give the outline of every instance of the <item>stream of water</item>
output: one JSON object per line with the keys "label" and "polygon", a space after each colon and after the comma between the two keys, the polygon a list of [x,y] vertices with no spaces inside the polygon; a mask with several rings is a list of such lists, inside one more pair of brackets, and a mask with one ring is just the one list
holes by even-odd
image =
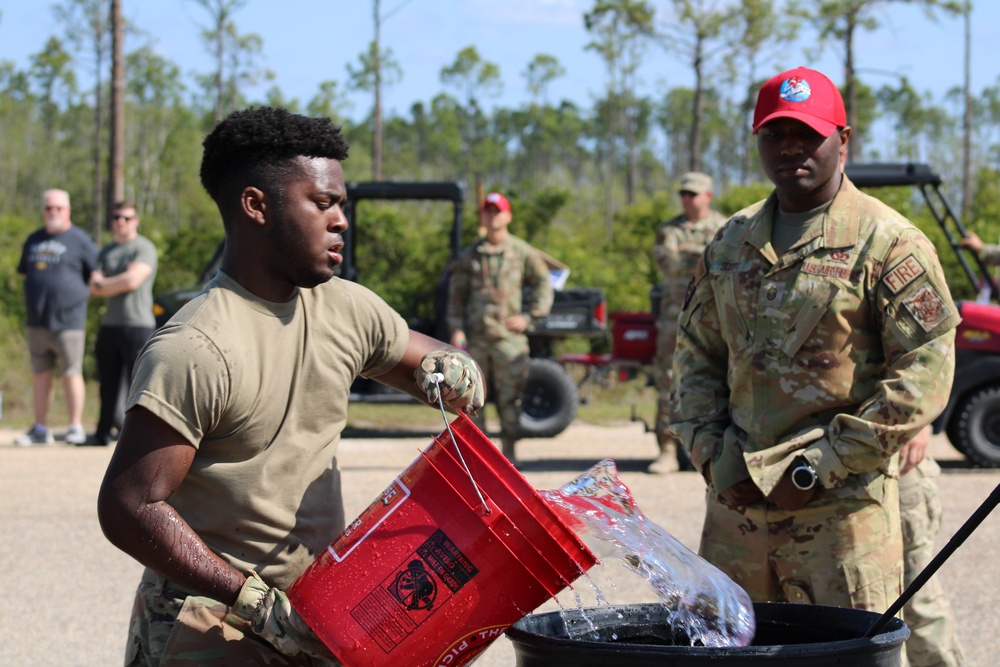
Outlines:
{"label": "stream of water", "polygon": [[[695,646],[726,647],[750,645],[755,633],[755,621],[751,600],[743,589],[722,572],[683,545],[664,529],[647,518],[636,504],[629,489],[621,480],[613,460],[606,459],[558,490],[539,492],[581,536],[590,548],[605,562],[616,560],[627,570],[644,578],[667,611],[673,635],[677,640]],[[579,638],[597,638],[592,624],[579,632]],[[591,580],[600,602],[605,599],[596,583]]]}

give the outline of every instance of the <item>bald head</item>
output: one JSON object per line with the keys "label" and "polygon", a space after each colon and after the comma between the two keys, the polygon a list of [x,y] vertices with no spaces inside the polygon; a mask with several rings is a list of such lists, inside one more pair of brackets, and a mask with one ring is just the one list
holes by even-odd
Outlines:
{"label": "bald head", "polygon": [[57,189],[45,190],[42,197],[43,213],[46,230],[49,234],[55,234],[63,232],[71,226],[70,196],[66,191]]}

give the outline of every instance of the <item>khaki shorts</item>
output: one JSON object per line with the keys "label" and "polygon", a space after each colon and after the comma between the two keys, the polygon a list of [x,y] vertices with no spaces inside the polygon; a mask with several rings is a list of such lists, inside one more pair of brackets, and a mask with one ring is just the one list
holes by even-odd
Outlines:
{"label": "khaki shorts", "polygon": [[26,336],[31,359],[31,367],[34,374],[45,373],[57,367],[61,376],[66,377],[81,374],[85,345],[85,331],[73,329],[55,331],[40,327],[28,327]]}

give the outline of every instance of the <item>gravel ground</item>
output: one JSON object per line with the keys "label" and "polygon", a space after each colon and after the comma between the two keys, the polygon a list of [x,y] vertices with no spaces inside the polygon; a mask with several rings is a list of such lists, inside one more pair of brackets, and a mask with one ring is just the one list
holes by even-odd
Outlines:
{"label": "gravel ground", "polygon": [[[16,666],[55,665],[103,666],[120,664],[132,596],[141,567],[103,539],[95,514],[96,493],[112,450],[62,446],[18,448],[11,445],[15,432],[0,430],[0,579],[7,603],[0,606],[0,627],[7,638],[0,652],[0,664]],[[518,445],[526,476],[537,489],[557,488],[604,457],[615,458],[624,479],[645,514],[690,548],[696,548],[703,515],[703,483],[691,472],[649,477],[643,471],[655,453],[655,441],[639,424],[627,423],[612,427],[595,427],[577,423],[555,439],[526,440]],[[995,633],[996,601],[1000,593],[1000,582],[992,556],[1000,542],[1000,515],[1000,511],[989,517],[938,572],[954,606],[968,667],[989,667],[996,664],[1000,638]],[[348,517],[359,514],[430,441],[424,436],[404,438],[352,438],[344,440],[341,457]],[[941,435],[934,437],[931,450],[945,468],[940,483],[946,510],[939,541],[941,547],[1000,482],[1000,470],[971,469]],[[637,577],[599,565],[590,574],[611,603],[628,603],[650,599]],[[511,643],[502,636],[477,660],[477,667],[509,667],[515,664]],[[593,587],[584,581],[576,587],[586,604],[593,604]],[[559,599],[564,606],[575,606],[572,592],[564,592]],[[556,602],[549,602],[540,611],[557,610]]]}

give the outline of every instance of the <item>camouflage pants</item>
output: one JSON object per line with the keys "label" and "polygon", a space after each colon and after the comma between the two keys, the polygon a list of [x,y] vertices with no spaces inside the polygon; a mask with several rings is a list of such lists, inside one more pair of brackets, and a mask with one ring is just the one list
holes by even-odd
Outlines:
{"label": "camouflage pants", "polygon": [[520,436],[520,404],[526,381],[529,361],[529,350],[526,336],[517,336],[494,341],[470,340],[467,351],[479,364],[499,415],[501,430],[501,438],[505,441],[514,441]]}
{"label": "camouflage pants", "polygon": [[283,667],[293,666],[312,667],[333,667],[336,663],[320,661],[304,655],[293,658],[285,656],[252,633],[247,623],[231,614],[227,605],[206,597],[189,595],[147,569],[137,589],[129,630],[124,665],[128,667],[139,666],[145,667],[248,666],[253,665]]}
{"label": "camouflage pants", "polygon": [[668,308],[667,312],[658,318],[656,349],[653,366],[653,375],[657,392],[657,408],[654,426],[656,438],[661,451],[665,453],[674,448],[679,466],[684,469],[691,465],[690,457],[676,433],[669,429],[673,383],[672,363],[674,349],[676,345],[678,323],[677,318],[679,311],[673,308]]}
{"label": "camouflage pants", "polygon": [[677,321],[662,317],[657,320],[657,332],[656,351],[654,359],[653,375],[658,396],[656,422],[657,441],[662,443],[662,438],[667,435],[666,429],[670,419],[670,403],[673,386],[672,359],[677,337]]}
{"label": "camouflage pants", "polygon": [[[900,479],[900,504],[904,545],[904,585],[908,587],[933,558],[936,552],[935,539],[941,524],[942,512],[939,490],[935,479],[941,471],[934,459],[926,458],[923,462]],[[963,656],[957,641],[956,626],[950,605],[941,584],[936,577],[931,577],[903,608],[903,617],[912,632],[906,643],[906,649],[912,667],[956,667],[962,664]]]}
{"label": "camouflage pants", "polygon": [[882,613],[902,592],[902,540],[896,479],[873,474],[874,478],[866,488],[858,478],[841,489],[820,489],[806,507],[795,511],[783,511],[765,502],[750,504],[742,513],[732,510],[718,502],[714,488],[708,489],[706,515],[699,553],[744,588],[754,601],[809,603],[864,609]]}

